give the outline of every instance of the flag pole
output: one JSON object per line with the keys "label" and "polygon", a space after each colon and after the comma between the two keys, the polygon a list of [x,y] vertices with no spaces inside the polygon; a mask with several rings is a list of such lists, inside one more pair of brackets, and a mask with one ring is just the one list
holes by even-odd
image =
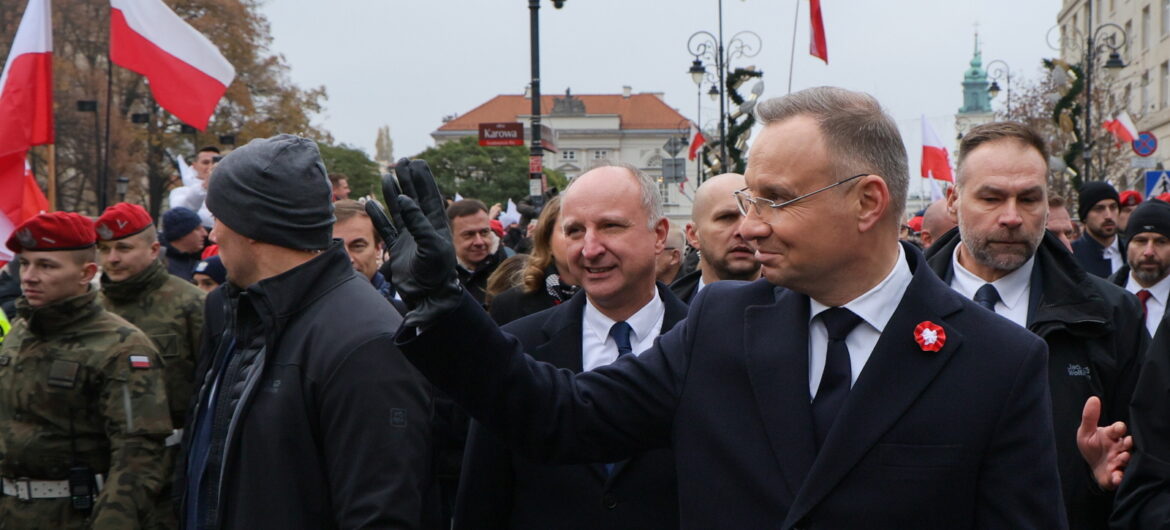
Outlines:
{"label": "flag pole", "polygon": [[792,43],[790,49],[790,60],[788,76],[788,82],[787,93],[790,94],[792,89],[792,81],[794,66],[794,56],[797,28],[798,26],[799,10],[800,3],[805,0],[797,0],[795,3],[795,7],[794,20],[792,34]]}
{"label": "flag pole", "polygon": [[48,194],[47,198],[49,205],[49,211],[57,211],[57,193],[56,170],[55,144],[48,144],[47,163],[47,188]]}

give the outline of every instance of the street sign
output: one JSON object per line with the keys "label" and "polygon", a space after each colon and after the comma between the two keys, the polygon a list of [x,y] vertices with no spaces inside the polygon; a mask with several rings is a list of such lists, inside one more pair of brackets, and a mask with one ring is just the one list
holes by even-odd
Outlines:
{"label": "street sign", "polygon": [[542,173],[543,160],[542,156],[530,156],[529,173],[532,174]]}
{"label": "street sign", "polygon": [[478,142],[480,146],[524,146],[524,128],[523,124],[516,122],[509,122],[507,123],[480,123],[478,127],[479,135]]}
{"label": "street sign", "polygon": [[1147,171],[1145,174],[1145,194],[1146,198],[1154,197],[1163,193],[1170,192],[1170,171]]}
{"label": "street sign", "polygon": [[[558,151],[556,144],[558,137],[557,132],[546,124],[542,123],[541,126],[541,141],[542,147],[545,151],[556,152]],[[523,129],[524,138],[526,142],[531,142],[530,127],[526,125]]]}
{"label": "street sign", "polygon": [[1135,154],[1142,157],[1148,157],[1155,153],[1159,144],[1156,136],[1152,132],[1144,131],[1139,133],[1138,137],[1132,143],[1132,148]]}
{"label": "street sign", "polygon": [[680,152],[687,146],[687,142],[684,138],[676,136],[672,136],[663,146],[664,151],[668,153],[671,157],[675,157]]}
{"label": "street sign", "polygon": [[664,158],[662,161],[662,178],[665,183],[677,183],[685,180],[685,159],[681,158]]}
{"label": "street sign", "polygon": [[1154,169],[1157,165],[1157,160],[1152,158],[1136,156],[1132,156],[1130,159],[1130,168],[1147,169]]}

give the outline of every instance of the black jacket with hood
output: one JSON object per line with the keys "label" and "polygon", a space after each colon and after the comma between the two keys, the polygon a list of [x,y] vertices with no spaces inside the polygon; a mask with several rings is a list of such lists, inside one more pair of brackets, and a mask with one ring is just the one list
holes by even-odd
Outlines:
{"label": "black jacket with hood", "polygon": [[[1113,496],[1099,488],[1075,442],[1085,402],[1091,395],[1102,399],[1102,412],[1099,424],[1103,426],[1118,421],[1128,422],[1130,401],[1136,382],[1141,360],[1150,340],[1142,319],[1141,304],[1135,296],[1099,277],[1086,273],[1058,239],[1047,231],[1036,251],[1029,296],[1027,328],[1045,341],[1049,349],[1049,376],[1058,462],[1070,529],[1098,529],[1107,527]],[[928,264],[945,283],[953,280],[952,257],[960,242],[959,229],[953,229],[931,246],[927,254]]]}
{"label": "black jacket with hood", "polygon": [[[198,380],[202,382],[184,436],[183,450],[190,451],[195,425],[217,373],[222,373],[210,425],[209,456],[200,486],[203,501],[198,504],[199,527],[309,529],[374,527],[381,528],[417,528],[423,491],[428,486],[430,402],[421,376],[396,348],[392,340],[402,318],[362,276],[356,275],[340,242],[336,239],[326,251],[296,268],[241,289],[226,283],[208,297]],[[185,474],[192,456],[184,453],[176,472],[181,518],[185,520],[192,497]]]}

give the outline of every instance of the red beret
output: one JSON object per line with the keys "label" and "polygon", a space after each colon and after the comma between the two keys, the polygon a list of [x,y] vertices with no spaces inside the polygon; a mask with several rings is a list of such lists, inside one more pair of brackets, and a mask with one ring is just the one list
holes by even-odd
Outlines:
{"label": "red beret", "polygon": [[95,223],[95,230],[99,239],[104,241],[119,240],[138,233],[151,226],[153,222],[150,216],[144,208],[136,204],[123,202],[112,205],[105,210]]}
{"label": "red beret", "polygon": [[501,221],[493,219],[489,223],[491,230],[497,234],[497,236],[502,238],[504,235],[504,228]]}
{"label": "red beret", "polygon": [[1164,202],[1170,202],[1170,192],[1166,192],[1161,194],[1156,197],[1155,198]]}
{"label": "red beret", "polygon": [[919,232],[922,230],[923,220],[923,216],[915,216],[908,221],[907,225],[915,232]]}
{"label": "red beret", "polygon": [[1120,192],[1119,197],[1120,206],[1134,206],[1142,204],[1142,198],[1139,192],[1131,190],[1128,190]]}
{"label": "red beret", "polygon": [[86,217],[72,212],[53,212],[40,214],[27,220],[17,227],[5,244],[12,252],[19,253],[26,251],[45,251],[74,250],[92,247],[97,240],[93,221]]}

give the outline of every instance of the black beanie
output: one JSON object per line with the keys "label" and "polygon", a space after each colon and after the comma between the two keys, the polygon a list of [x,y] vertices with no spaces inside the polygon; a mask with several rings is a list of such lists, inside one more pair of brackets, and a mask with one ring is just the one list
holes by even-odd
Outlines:
{"label": "black beanie", "polygon": [[226,155],[211,175],[206,201],[207,206],[215,218],[243,236],[282,247],[305,250],[326,249],[331,243],[333,223],[332,189],[316,143],[309,139],[287,134],[282,134],[271,138],[254,140]]}
{"label": "black beanie", "polygon": [[1146,232],[1153,232],[1170,238],[1170,204],[1157,200],[1151,200],[1140,205],[1133,211],[1128,219],[1126,233],[1127,239],[1132,239],[1135,235]]}
{"label": "black beanie", "polygon": [[185,236],[193,231],[202,224],[200,218],[196,212],[184,207],[176,207],[163,214],[163,235],[166,241],[173,242]]}
{"label": "black beanie", "polygon": [[1098,202],[1109,199],[1112,199],[1120,204],[1120,199],[1119,194],[1109,183],[1102,181],[1091,181],[1083,185],[1078,191],[1078,214],[1081,221],[1085,220],[1088,213]]}

